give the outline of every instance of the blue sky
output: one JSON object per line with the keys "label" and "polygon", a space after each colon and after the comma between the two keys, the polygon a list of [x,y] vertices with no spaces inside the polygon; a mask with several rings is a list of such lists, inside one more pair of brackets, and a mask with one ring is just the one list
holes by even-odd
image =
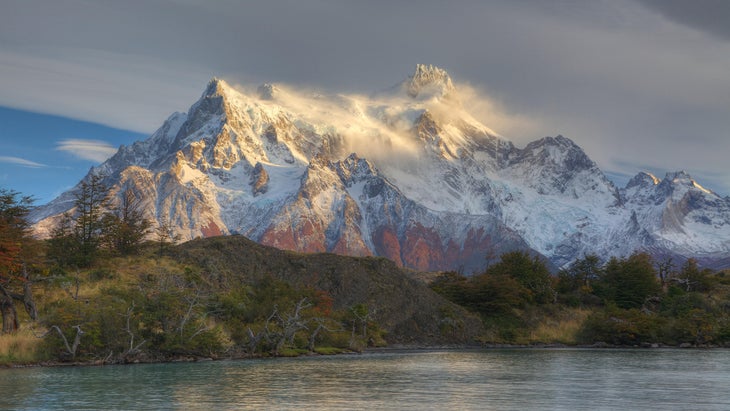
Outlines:
{"label": "blue sky", "polygon": [[269,81],[333,92],[368,93],[388,88],[405,78],[417,63],[434,64],[447,69],[456,84],[466,83],[490,102],[471,114],[520,147],[541,137],[562,134],[576,142],[610,176],[621,184],[640,171],[649,171],[661,178],[667,172],[686,170],[701,184],[723,195],[730,194],[730,80],[730,0],[424,0],[417,2],[402,0],[270,0],[266,1],[140,0],[3,0],[0,4],[0,133],[0,185],[36,196],[41,204],[77,182],[100,157],[98,145],[68,140],[95,140],[114,147],[151,134],[174,111],[186,111],[214,76],[251,89]]}
{"label": "blue sky", "polygon": [[48,202],[64,191],[74,186],[88,171],[91,166],[99,164],[115,152],[119,145],[127,145],[139,139],[146,138],[144,134],[62,117],[4,108],[0,108],[0,187],[14,190],[35,197],[37,205]]}

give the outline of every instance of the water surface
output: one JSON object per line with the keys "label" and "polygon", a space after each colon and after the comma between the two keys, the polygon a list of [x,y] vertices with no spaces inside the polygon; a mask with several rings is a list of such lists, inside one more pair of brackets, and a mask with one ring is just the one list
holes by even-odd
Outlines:
{"label": "water surface", "polygon": [[384,409],[413,410],[447,409],[514,410],[544,409],[557,410],[687,410],[730,410],[730,350],[707,350],[638,349],[632,350],[584,349],[491,349],[475,351],[408,351],[320,357],[93,367],[67,367],[0,370],[0,409],[34,410],[105,409],[155,410],[318,409]]}

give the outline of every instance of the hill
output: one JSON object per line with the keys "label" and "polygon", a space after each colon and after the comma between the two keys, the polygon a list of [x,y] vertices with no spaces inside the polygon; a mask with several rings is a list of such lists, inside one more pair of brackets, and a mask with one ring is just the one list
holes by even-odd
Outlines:
{"label": "hill", "polygon": [[434,292],[424,283],[414,278],[410,271],[396,266],[392,261],[378,257],[351,257],[325,253],[307,254],[282,250],[258,244],[240,236],[226,236],[189,241],[171,250],[171,256],[175,259],[199,266],[208,277],[224,282],[237,282],[254,285],[271,277],[283,281],[297,288],[311,288],[325,292],[332,297],[334,310],[345,310],[356,305],[364,305],[371,311],[374,322],[385,330],[384,338],[387,343],[422,344],[462,344],[470,342],[484,331],[479,319],[462,308],[446,300]]}

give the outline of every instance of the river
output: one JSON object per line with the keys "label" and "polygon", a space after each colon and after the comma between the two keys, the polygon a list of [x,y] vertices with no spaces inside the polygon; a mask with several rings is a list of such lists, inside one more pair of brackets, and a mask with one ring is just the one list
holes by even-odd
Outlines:
{"label": "river", "polygon": [[730,410],[730,351],[723,349],[699,350],[660,349],[509,349],[422,351],[391,351],[349,355],[270,359],[91,367],[68,367],[0,369],[0,410],[201,410],[270,409],[463,410]]}

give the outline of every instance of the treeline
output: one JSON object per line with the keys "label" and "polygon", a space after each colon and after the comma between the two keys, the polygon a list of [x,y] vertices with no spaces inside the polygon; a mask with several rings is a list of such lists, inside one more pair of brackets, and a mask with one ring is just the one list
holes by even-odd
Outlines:
{"label": "treeline", "polygon": [[[98,258],[113,255],[132,255],[138,253],[141,245],[151,233],[153,223],[144,217],[144,205],[141,198],[131,187],[127,187],[119,193],[114,193],[103,183],[104,175],[93,174],[86,180],[82,181],[79,189],[75,194],[74,208],[63,215],[50,234],[50,238],[47,244],[47,258],[49,262],[61,267],[85,268],[93,265]],[[154,233],[161,247],[176,240],[169,224],[161,224]]]}
{"label": "treeline", "polygon": [[441,275],[430,285],[436,292],[480,315],[486,324],[494,332],[489,342],[536,342],[551,343],[557,341],[535,341],[534,330],[558,317],[568,321],[577,319],[575,327],[565,330],[569,335],[558,336],[561,341],[582,344],[604,343],[614,345],[724,345],[730,343],[730,278],[723,273],[700,268],[695,260],[690,259],[677,268],[670,259],[656,262],[646,253],[636,253],[625,258],[612,258],[603,264],[596,255],[587,255],[552,277],[542,260],[523,252],[512,252],[502,255],[500,262],[489,267],[482,273],[469,277],[452,272]]}

